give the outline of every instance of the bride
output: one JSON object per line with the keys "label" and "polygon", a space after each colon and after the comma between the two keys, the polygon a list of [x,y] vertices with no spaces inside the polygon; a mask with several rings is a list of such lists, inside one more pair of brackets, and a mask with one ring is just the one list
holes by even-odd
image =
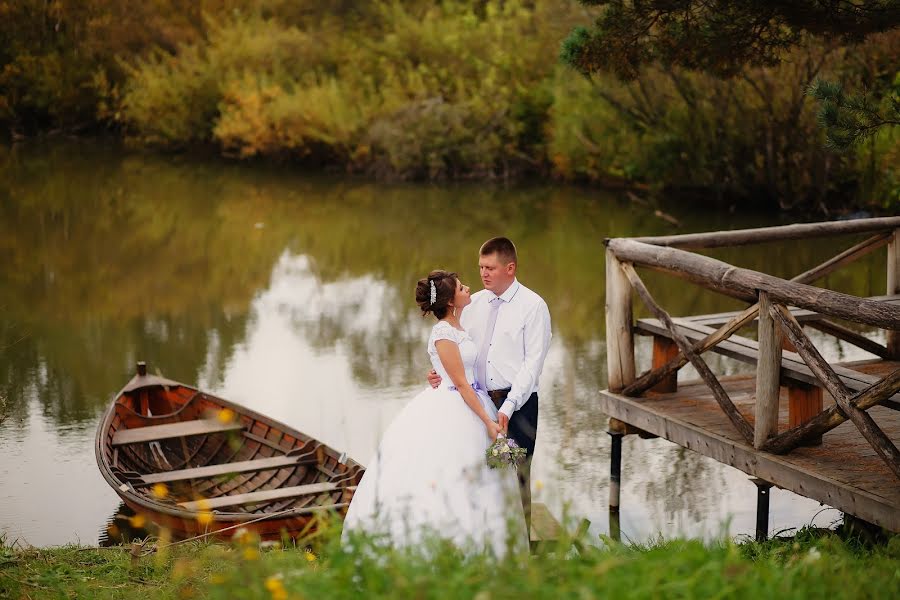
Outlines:
{"label": "bride", "polygon": [[527,548],[527,535],[516,475],[513,469],[488,469],[484,452],[501,431],[495,406],[483,391],[475,389],[474,371],[477,352],[475,344],[459,323],[459,313],[470,303],[469,288],[461,283],[455,273],[437,270],[417,282],[416,300],[424,315],[431,313],[438,319],[428,340],[427,350],[433,367],[443,377],[440,387],[424,389],[404,407],[389,426],[354,495],[345,518],[342,539],[346,544],[354,531],[382,535],[392,546],[407,547],[419,545],[431,535],[448,540],[468,553],[488,551],[501,558],[510,547],[519,550]]}

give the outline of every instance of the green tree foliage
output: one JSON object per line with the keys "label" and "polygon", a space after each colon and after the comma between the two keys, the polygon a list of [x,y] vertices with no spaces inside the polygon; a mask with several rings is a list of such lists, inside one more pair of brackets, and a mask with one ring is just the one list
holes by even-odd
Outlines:
{"label": "green tree foliage", "polygon": [[[898,72],[899,30],[873,34],[893,12],[875,11],[871,2],[841,3],[838,17],[821,26],[794,14],[786,3],[750,3],[773,37],[758,56],[781,57],[738,68],[700,60],[716,58],[711,48],[745,39],[736,28],[751,12],[736,6],[718,16],[703,10],[728,3],[639,3],[640,9],[668,10],[641,40],[632,76],[622,80],[615,52],[587,54],[590,78],[577,78],[551,59],[568,31],[595,17],[610,27],[636,20],[634,3],[610,3],[590,9],[569,0],[488,0],[477,2],[414,0],[321,3],[310,0],[203,0],[186,9],[172,0],[87,0],[74,4],[40,0],[0,1],[0,122],[13,132],[112,127],[136,144],[177,150],[206,144],[231,157],[285,160],[398,179],[487,178],[529,174],[616,184],[638,183],[708,199],[752,199],[750,206],[777,205],[806,211],[875,204],[888,206],[900,196],[896,127],[881,128],[878,134],[840,154],[826,147],[815,119],[816,101],[802,93],[817,78],[838,82],[845,89],[864,89],[881,112]],[[691,53],[658,34],[687,28],[679,40],[707,45]],[[731,62],[749,51],[729,47],[722,55]],[[846,29],[846,35],[822,36],[824,26]],[[621,22],[608,18],[613,10],[626,11]],[[574,34],[596,39],[596,29]],[[578,57],[570,38],[565,52]]]}
{"label": "green tree foliage", "polygon": [[674,1],[580,0],[584,5],[604,7],[591,28],[577,27],[563,44],[562,59],[585,74],[603,70],[611,71],[625,79],[633,79],[639,75],[641,67],[655,62],[725,76],[737,75],[747,66],[775,66],[781,59],[785,51],[803,42],[804,34],[820,36],[843,43],[860,42],[869,34],[886,31],[900,25],[900,4],[894,0],[859,0],[852,2],[841,0],[680,0]]}
{"label": "green tree foliage", "polygon": [[807,93],[821,103],[818,117],[820,125],[826,129],[826,140],[830,146],[844,150],[877,133],[878,129],[886,125],[900,125],[900,77],[896,77],[893,91],[883,100],[888,108],[884,111],[866,94],[847,94],[840,84],[817,79],[810,84]]}
{"label": "green tree foliage", "polygon": [[553,2],[533,8],[516,2],[487,2],[475,8],[467,3],[377,3],[361,24],[323,15],[314,29],[261,13],[208,19],[206,38],[183,46],[174,54],[159,52],[134,64],[123,95],[122,121],[127,131],[142,142],[178,147],[197,141],[211,141],[237,157],[273,156],[331,162],[385,176],[424,178],[504,175],[533,167],[542,151],[546,113],[553,98],[542,84],[555,67],[544,58],[570,22],[552,18]]}

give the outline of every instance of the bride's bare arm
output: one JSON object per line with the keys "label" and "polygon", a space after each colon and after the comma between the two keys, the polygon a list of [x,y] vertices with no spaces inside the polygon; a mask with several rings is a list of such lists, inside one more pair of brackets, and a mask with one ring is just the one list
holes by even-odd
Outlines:
{"label": "bride's bare arm", "polygon": [[448,375],[468,406],[485,424],[492,440],[496,438],[499,427],[497,423],[490,419],[476,393],[466,378],[464,365],[457,344],[449,340],[439,340],[435,342],[435,347],[442,364]]}

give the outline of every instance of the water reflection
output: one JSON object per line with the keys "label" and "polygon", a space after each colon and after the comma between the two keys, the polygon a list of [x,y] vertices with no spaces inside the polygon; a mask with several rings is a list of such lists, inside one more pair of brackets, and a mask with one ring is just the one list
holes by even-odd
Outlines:
{"label": "water reflection", "polygon": [[[422,385],[427,362],[423,347],[430,323],[419,318],[412,301],[413,282],[436,265],[459,270],[464,280],[477,284],[476,251],[482,240],[503,231],[520,245],[522,280],[545,296],[553,316],[554,338],[542,381],[542,420],[533,478],[542,484],[536,495],[558,513],[568,501],[573,514],[590,518],[597,533],[606,531],[606,480],[609,448],[604,416],[596,411],[596,392],[605,386],[603,237],[672,232],[646,209],[594,190],[533,185],[520,187],[383,185],[196,160],[140,156],[102,145],[57,143],[0,148],[0,394],[7,396],[9,418],[0,427],[0,532],[35,543],[92,542],[119,502],[97,473],[92,446],[96,419],[140,358],[169,377],[197,385],[268,414],[366,462],[391,417]],[[655,534],[713,535],[722,521],[732,516],[732,532],[753,532],[753,485],[739,472],[662,441],[628,437],[624,446],[623,535],[640,540]],[[815,244],[718,251],[712,254],[736,264],[791,276],[835,253],[833,241]],[[646,274],[651,291],[672,314],[697,314],[737,308],[739,304],[654,274]],[[878,294],[884,287],[883,252],[856,268],[833,275],[828,286],[860,294]],[[803,525],[819,506],[783,492],[772,496],[773,524]],[[745,220],[686,211],[680,217],[684,232],[766,224],[762,216]],[[818,335],[829,357],[851,358],[857,354]],[[710,365],[719,372],[738,372],[743,366],[716,356]],[[649,342],[638,343],[640,365],[649,365]]]}

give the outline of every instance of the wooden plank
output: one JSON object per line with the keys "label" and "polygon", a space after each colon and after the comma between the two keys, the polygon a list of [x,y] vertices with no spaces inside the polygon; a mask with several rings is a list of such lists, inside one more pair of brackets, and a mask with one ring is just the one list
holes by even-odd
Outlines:
{"label": "wooden plank", "polygon": [[889,329],[900,329],[900,307],[790,281],[748,269],[736,267],[712,258],[673,248],[667,248],[640,243],[629,239],[614,239],[608,241],[608,250],[612,250],[618,260],[644,266],[686,279],[714,291],[752,303],[756,301],[759,289],[769,293],[773,302],[805,308],[830,316]]}
{"label": "wooden plank", "polygon": [[166,483],[194,479],[203,479],[239,473],[268,470],[296,466],[302,464],[313,464],[317,462],[315,457],[295,456],[276,456],[267,458],[221,464],[142,475],[143,484]]}
{"label": "wooden plank", "polygon": [[769,437],[777,433],[780,389],[780,370],[782,350],[781,334],[771,314],[771,305],[768,294],[764,291],[760,291],[760,302],[758,334],[759,356],[756,378],[756,391],[755,420],[753,442],[754,447],[760,448]]}
{"label": "wooden plank", "polygon": [[192,436],[242,430],[243,426],[240,422],[223,423],[214,419],[200,419],[188,421],[120,430],[115,433],[111,442],[113,446],[156,441],[186,436]]}
{"label": "wooden plank", "polygon": [[560,524],[553,516],[546,504],[537,502],[539,503],[532,503],[531,510],[531,525],[530,540],[533,542],[558,540],[562,528]]}
{"label": "wooden plank", "polygon": [[608,378],[608,387],[613,390],[619,390],[632,382],[635,377],[634,345],[632,327],[633,321],[631,287],[620,267],[620,263],[608,249],[606,255],[606,323]]}
{"label": "wooden plank", "polygon": [[[679,317],[679,319],[686,320],[702,325],[713,327],[718,327],[728,322],[738,315],[742,311],[729,311],[725,312],[693,316]],[[810,310],[793,307],[789,307],[792,314],[799,322],[803,323],[824,318],[820,313]],[[871,296],[866,298],[870,300],[896,305],[900,305],[900,295],[884,295],[882,296]]]}
{"label": "wooden plank", "polygon": [[[679,354],[661,366],[652,368],[622,390],[625,395],[638,396],[675,373],[683,366],[687,364],[688,360],[686,356],[679,352]],[[699,355],[714,347],[732,335],[746,323],[753,319],[758,312],[758,303],[736,314],[733,318],[714,332],[693,343],[692,347],[695,353]],[[636,332],[641,333],[641,328],[635,328]]]}
{"label": "wooden plank", "polygon": [[831,236],[891,230],[900,227],[900,217],[878,218],[798,224],[783,226],[724,231],[674,235],[632,238],[636,241],[652,245],[683,248],[706,248],[738,246],[785,240],[806,239],[816,237]]}
{"label": "wooden plank", "polygon": [[[771,482],[779,487],[819,501],[896,532],[900,533],[900,504],[895,500],[835,479],[826,472],[817,470],[788,456],[781,456],[757,451],[747,444],[731,439],[713,430],[696,425],[681,417],[670,415],[661,399],[631,398],[604,390],[599,395],[599,410],[606,414],[658,435],[683,447],[694,450],[721,463],[737,468],[747,474]],[[685,395],[690,386],[682,385],[679,395]],[[696,405],[698,401],[693,398],[692,403]]]}
{"label": "wooden plank", "polygon": [[[757,341],[733,334],[729,339],[721,342],[713,348],[715,352],[746,363],[757,365],[759,353]],[[782,376],[811,385],[819,385],[818,380],[796,352],[782,351]],[[833,368],[850,389],[859,392],[878,382],[880,378],[834,364]],[[688,340],[697,341],[702,339],[713,332],[712,328],[697,324],[689,320],[678,318],[673,320],[678,326],[679,330]],[[635,328],[650,335],[667,335],[667,329],[656,319],[641,319],[636,322]],[[900,392],[891,396],[892,400],[900,400]]]}
{"label": "wooden plank", "polygon": [[328,492],[338,489],[338,484],[327,482],[261,491],[188,502],[179,503],[179,506],[188,510],[211,510],[229,506],[234,506],[260,503]]}

